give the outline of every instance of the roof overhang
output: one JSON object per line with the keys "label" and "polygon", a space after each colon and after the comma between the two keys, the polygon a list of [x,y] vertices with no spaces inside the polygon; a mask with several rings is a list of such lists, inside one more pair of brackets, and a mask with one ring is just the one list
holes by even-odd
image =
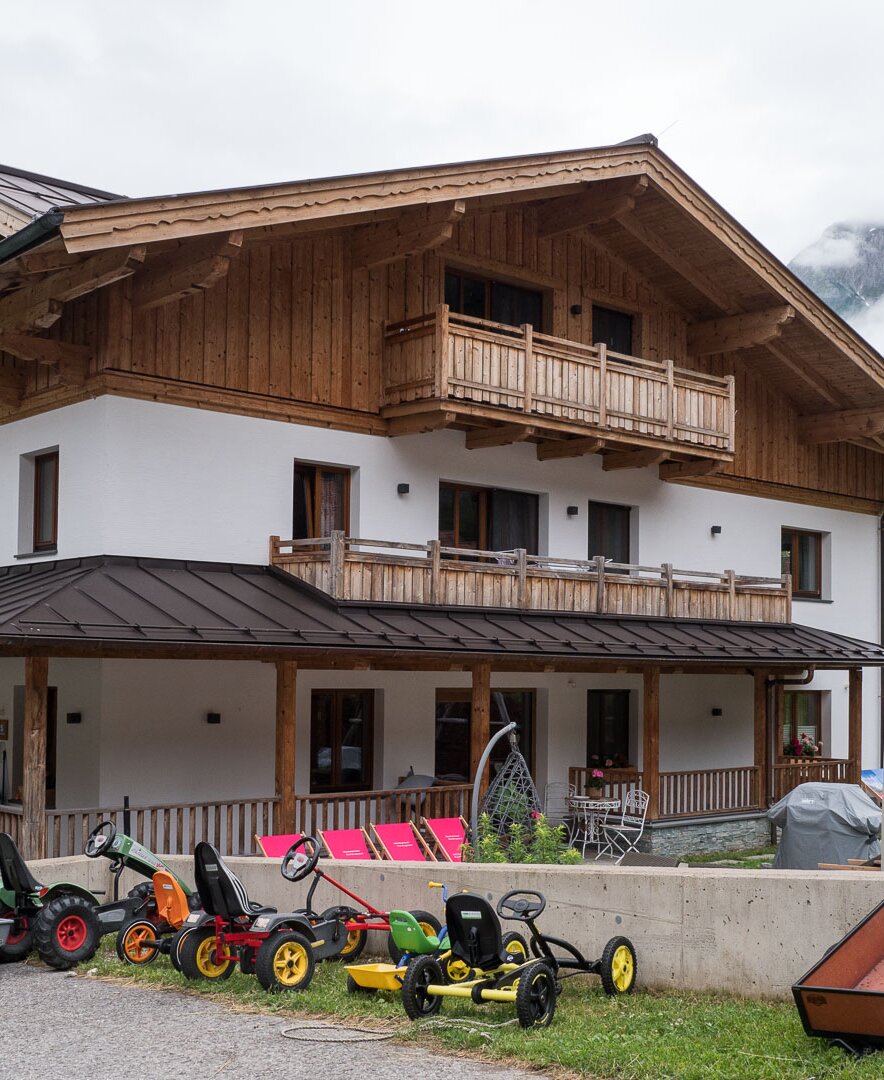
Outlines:
{"label": "roof overhang", "polygon": [[473,663],[482,658],[509,670],[632,670],[655,664],[673,670],[844,668],[858,666],[884,666],[884,649],[877,645],[797,624],[770,624],[386,604],[338,603],[285,573],[266,566],[107,556],[99,556],[0,569],[0,655],[100,656],[269,659],[290,658],[329,668],[346,665],[404,667]]}

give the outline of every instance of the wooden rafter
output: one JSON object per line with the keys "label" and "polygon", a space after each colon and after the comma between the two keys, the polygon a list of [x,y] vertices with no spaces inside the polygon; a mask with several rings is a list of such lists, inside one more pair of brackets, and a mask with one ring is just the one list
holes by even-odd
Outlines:
{"label": "wooden rafter", "polygon": [[429,432],[450,426],[456,419],[456,414],[451,411],[434,411],[389,418],[387,434],[391,436],[398,436]]}
{"label": "wooden rafter", "polygon": [[850,401],[843,393],[807,366],[792,357],[780,347],[772,342],[767,342],[764,347],[797,377],[811,387],[826,400],[837,407],[850,406]]}
{"label": "wooden rafter", "polygon": [[664,240],[648,227],[641,224],[630,212],[617,216],[617,221],[626,231],[668,265],[717,307],[729,315],[739,314],[740,310],[731,297],[717,289],[700,270],[677,252],[670,243]]}
{"label": "wooden rafter", "polygon": [[188,295],[209,289],[227,275],[231,262],[240,252],[243,241],[243,232],[237,231],[217,237],[185,245],[174,251],[150,260],[134,281],[132,302],[136,309],[151,309],[175,302]]}
{"label": "wooden rafter", "polygon": [[784,327],[794,319],[796,314],[795,308],[790,305],[784,305],[758,311],[736,315],[689,325],[687,329],[688,352],[695,356],[730,352],[767,343],[780,336]]}
{"label": "wooden rafter", "polygon": [[88,347],[61,342],[17,332],[0,331],[0,350],[25,361],[52,367],[57,371],[61,385],[82,385],[87,375],[91,351]]}
{"label": "wooden rafter", "polygon": [[717,459],[699,459],[695,460],[661,464],[659,468],[659,476],[661,480],[667,481],[709,476],[721,471],[725,463]]}
{"label": "wooden rafter", "polygon": [[548,238],[593,224],[601,223],[633,210],[635,206],[635,199],[644,193],[648,186],[647,176],[636,179],[628,178],[624,181],[612,181],[606,184],[597,183],[588,185],[586,189],[578,194],[551,200],[537,210],[537,235],[541,238]]}
{"label": "wooden rafter", "polygon": [[465,438],[465,447],[469,450],[498,447],[528,440],[536,435],[536,428],[530,425],[507,424],[481,430],[472,430],[467,432]]}
{"label": "wooden rafter", "polygon": [[440,246],[452,237],[454,226],[465,216],[466,206],[465,200],[457,200],[452,202],[421,207],[416,210],[402,212],[395,219],[364,226],[354,231],[352,240],[351,259],[354,268],[378,266]]}
{"label": "wooden rafter", "polygon": [[642,468],[660,464],[670,455],[670,451],[649,450],[626,451],[607,454],[603,459],[603,471],[637,468]]}
{"label": "wooden rafter", "polygon": [[10,368],[0,368],[0,405],[12,407],[18,406],[24,392],[24,372]]}
{"label": "wooden rafter", "polygon": [[817,444],[865,439],[874,439],[884,434],[884,406],[863,409],[848,409],[837,412],[810,414],[800,417],[798,421],[799,440],[806,444]]}
{"label": "wooden rafter", "polygon": [[556,460],[581,456],[598,452],[605,446],[604,439],[591,437],[564,440],[544,441],[537,444],[537,457],[539,461]]}
{"label": "wooden rafter", "polygon": [[94,255],[75,265],[55,272],[7,297],[0,299],[0,330],[26,330],[44,328],[53,324],[61,316],[61,305],[72,300],[134,273],[144,260],[145,248],[141,247],[104,252]]}

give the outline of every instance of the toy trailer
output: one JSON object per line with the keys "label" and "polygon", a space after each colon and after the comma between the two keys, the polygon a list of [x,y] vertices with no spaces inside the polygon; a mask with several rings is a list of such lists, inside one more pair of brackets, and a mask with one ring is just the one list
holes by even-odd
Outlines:
{"label": "toy trailer", "polygon": [[865,1048],[884,1048],[884,901],[856,926],[792,987],[794,997],[805,1031],[809,1035],[829,1038],[855,1051]]}

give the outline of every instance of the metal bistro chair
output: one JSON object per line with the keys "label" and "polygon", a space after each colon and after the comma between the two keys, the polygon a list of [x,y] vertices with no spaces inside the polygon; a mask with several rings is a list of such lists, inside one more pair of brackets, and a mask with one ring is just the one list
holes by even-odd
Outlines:
{"label": "metal bistro chair", "polygon": [[642,789],[628,792],[623,802],[623,809],[620,815],[610,815],[601,823],[600,830],[603,839],[596,858],[606,855],[614,857],[615,864],[619,864],[627,853],[635,851],[644,831],[649,797]]}
{"label": "metal bistro chair", "polygon": [[556,825],[565,823],[571,815],[570,800],[576,793],[575,785],[564,782],[548,782],[544,790],[544,814],[549,822]]}

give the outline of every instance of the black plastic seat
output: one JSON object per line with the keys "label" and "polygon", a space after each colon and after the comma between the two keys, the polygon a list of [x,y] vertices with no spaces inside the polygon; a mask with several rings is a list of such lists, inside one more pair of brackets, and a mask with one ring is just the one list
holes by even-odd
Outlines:
{"label": "black plastic seat", "polygon": [[31,894],[38,893],[43,889],[43,885],[34,878],[22,857],[15,843],[9,834],[0,833],[0,877],[4,888],[14,894],[18,903]]}
{"label": "black plastic seat", "polygon": [[500,922],[493,908],[485,898],[467,893],[459,893],[449,897],[446,906],[446,920],[452,954],[473,968],[484,969],[495,968],[506,962],[507,958],[503,945]]}
{"label": "black plastic seat", "polygon": [[224,862],[219,852],[209,843],[201,842],[196,845],[194,856],[194,870],[197,889],[202,900],[203,910],[208,914],[230,920],[241,918],[253,919],[259,915],[276,913],[276,908],[260,905],[250,901],[244,885]]}

